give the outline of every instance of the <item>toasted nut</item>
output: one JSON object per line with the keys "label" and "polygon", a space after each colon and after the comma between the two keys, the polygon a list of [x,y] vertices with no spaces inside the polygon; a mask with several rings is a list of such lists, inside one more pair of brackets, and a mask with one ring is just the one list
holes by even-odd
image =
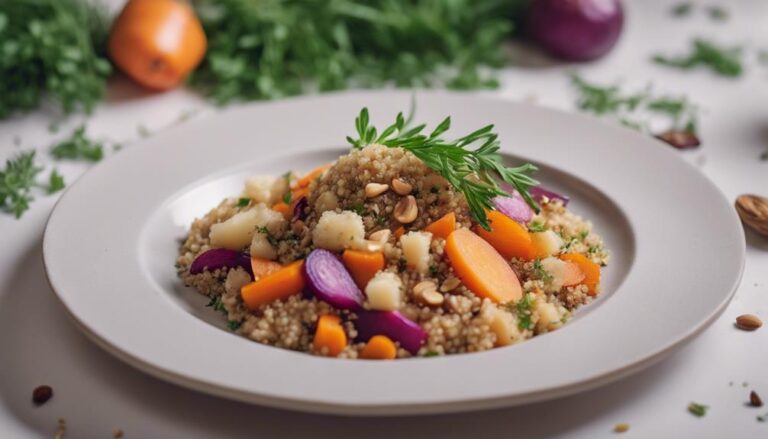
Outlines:
{"label": "toasted nut", "polygon": [[425,292],[430,291],[437,291],[437,286],[434,282],[430,281],[422,281],[417,284],[413,287],[413,291],[415,295],[420,296]]}
{"label": "toasted nut", "polygon": [[383,242],[376,241],[366,240],[363,247],[365,251],[374,253],[377,252],[381,252],[383,249]]}
{"label": "toasted nut", "polygon": [[400,179],[396,178],[391,181],[393,190],[399,195],[403,196],[408,195],[412,192],[413,188],[411,184],[407,183]]}
{"label": "toasted nut", "polygon": [[388,229],[383,229],[376,232],[372,233],[369,237],[370,240],[382,243],[384,243],[388,241],[391,235],[391,231]]}
{"label": "toasted nut", "polygon": [[757,316],[749,314],[745,314],[737,317],[736,320],[736,326],[740,329],[750,331],[756,330],[762,326],[762,322]]}
{"label": "toasted nut", "polygon": [[419,298],[428,305],[433,306],[437,306],[441,305],[444,301],[444,296],[440,293],[435,290],[427,290],[421,294]]}
{"label": "toasted nut", "polygon": [[417,218],[418,212],[418,207],[415,199],[412,195],[408,195],[407,197],[400,200],[396,205],[394,209],[393,215],[396,220],[403,224],[408,224],[412,222]]}
{"label": "toasted nut", "polygon": [[743,223],[751,228],[756,232],[764,236],[768,237],[768,198],[762,197],[755,195],[742,195],[737,198],[735,205],[737,211]]}
{"label": "toasted nut", "polygon": [[458,278],[454,277],[450,277],[444,281],[440,288],[441,293],[442,292],[448,292],[458,287],[461,283],[461,282]]}
{"label": "toasted nut", "polygon": [[389,189],[389,185],[385,184],[375,183],[368,183],[365,187],[365,194],[367,198],[372,198],[377,196],[385,192]]}
{"label": "toasted nut", "polygon": [[754,407],[760,407],[764,404],[758,394],[754,391],[750,391],[750,405]]}
{"label": "toasted nut", "polygon": [[616,424],[614,428],[614,432],[619,433],[623,433],[628,431],[630,427],[629,424],[623,423],[618,423],[620,424]]}

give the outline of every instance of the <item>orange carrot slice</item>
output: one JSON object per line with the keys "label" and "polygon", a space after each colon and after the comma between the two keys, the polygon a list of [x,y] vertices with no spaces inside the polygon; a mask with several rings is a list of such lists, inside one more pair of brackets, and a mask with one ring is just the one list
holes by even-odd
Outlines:
{"label": "orange carrot slice", "polygon": [[319,166],[309,172],[299,179],[296,183],[296,187],[301,188],[308,187],[314,179],[319,177],[326,171],[330,168],[332,164],[325,164],[320,166]]}
{"label": "orange carrot slice", "polygon": [[364,359],[381,360],[386,360],[395,359],[397,351],[394,341],[383,335],[376,335],[369,340],[361,352],[360,357]]}
{"label": "orange carrot slice", "polygon": [[597,294],[600,281],[600,266],[592,261],[582,254],[576,253],[568,253],[560,255],[560,259],[572,262],[577,265],[584,275],[584,279],[582,283],[589,288],[589,294],[593,296]]}
{"label": "orange carrot slice", "polygon": [[433,236],[441,238],[446,239],[450,233],[454,231],[456,223],[456,217],[454,212],[450,212],[439,219],[433,222],[427,226],[424,230],[433,234]]}
{"label": "orange carrot slice", "polygon": [[405,228],[402,226],[400,226],[394,230],[394,235],[396,239],[399,239],[404,233],[405,235]]}
{"label": "orange carrot slice", "polygon": [[481,227],[476,227],[477,234],[489,243],[507,260],[514,258],[531,259],[534,253],[531,239],[526,229],[520,224],[498,211],[488,211],[487,216],[491,224],[491,231],[487,231]]}
{"label": "orange carrot slice", "polygon": [[351,274],[360,289],[364,290],[369,281],[373,278],[376,273],[384,268],[385,264],[384,255],[380,252],[368,252],[352,250],[345,250],[342,256],[345,265]]}
{"label": "orange carrot slice", "polygon": [[251,257],[251,265],[254,276],[258,279],[262,278],[280,270],[284,267],[277,262],[261,258],[255,257]]}
{"label": "orange carrot slice", "polygon": [[305,286],[305,282],[301,271],[302,267],[303,261],[299,260],[288,265],[275,272],[265,276],[256,281],[246,285],[241,288],[241,295],[246,305],[249,309],[254,310],[262,305],[267,304],[279,299],[283,299],[295,294],[301,293]]}
{"label": "orange carrot slice", "polygon": [[272,210],[273,210],[282,214],[286,219],[290,219],[292,216],[293,212],[290,205],[287,204],[283,202],[279,202],[272,206]]}
{"label": "orange carrot slice", "polygon": [[347,337],[341,324],[341,320],[338,316],[330,314],[324,314],[318,319],[317,328],[313,342],[315,348],[319,350],[326,348],[327,355],[335,357],[347,346]]}
{"label": "orange carrot slice", "polygon": [[519,300],[522,296],[522,288],[516,275],[507,262],[490,244],[471,231],[464,229],[457,229],[449,235],[446,241],[445,251],[454,270],[465,285],[478,296],[489,299],[497,303],[503,303]]}

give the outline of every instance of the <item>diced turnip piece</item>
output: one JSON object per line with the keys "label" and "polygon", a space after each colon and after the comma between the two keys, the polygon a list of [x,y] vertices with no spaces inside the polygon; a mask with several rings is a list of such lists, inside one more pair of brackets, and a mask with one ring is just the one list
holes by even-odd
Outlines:
{"label": "diced turnip piece", "polygon": [[521,336],[516,319],[511,313],[501,310],[494,306],[494,308],[490,310],[490,329],[496,336],[496,346],[506,346],[514,343],[520,340]]}
{"label": "diced turnip piece", "polygon": [[256,205],[252,208],[256,213],[257,216],[256,227],[265,227],[270,233],[275,234],[279,232],[286,224],[286,220],[282,214],[271,209],[265,204],[261,203]]}
{"label": "diced turnip piece", "polygon": [[338,199],[334,192],[327,191],[319,195],[317,199],[315,204],[315,208],[316,212],[322,213],[328,211],[335,210],[338,206]]}
{"label": "diced turnip piece", "polygon": [[541,260],[541,266],[549,275],[549,280],[545,282],[545,291],[552,292],[558,291],[565,286],[569,286],[576,285],[584,280],[584,274],[575,263],[568,261],[564,261],[554,257],[549,257]]}
{"label": "diced turnip piece", "polygon": [[364,244],[365,229],[362,219],[357,213],[349,211],[338,213],[331,211],[326,211],[321,216],[313,232],[313,243],[318,247],[333,251],[340,251],[349,248],[362,248]]}
{"label": "diced turnip piece", "polygon": [[241,250],[250,243],[257,227],[258,217],[256,210],[252,209],[236,214],[223,222],[212,225],[210,231],[210,239],[212,246],[234,250]]}
{"label": "diced turnip piece", "polygon": [[369,308],[373,310],[388,311],[393,311],[399,308],[402,295],[402,283],[399,277],[393,273],[389,272],[378,272],[367,284],[365,291],[368,301]]}
{"label": "diced turnip piece", "polygon": [[250,256],[270,260],[275,260],[277,257],[277,252],[270,242],[267,233],[257,231],[252,238],[250,249]]}
{"label": "diced turnip piece", "polygon": [[251,283],[252,279],[250,274],[242,268],[237,268],[228,271],[224,286],[226,291],[231,294],[239,294],[241,287],[247,284]]}
{"label": "diced turnip piece", "polygon": [[276,178],[272,176],[261,175],[247,178],[245,184],[244,195],[250,198],[257,203],[271,203],[272,199],[272,187],[276,180]]}
{"label": "diced turnip piece", "polygon": [[284,196],[290,191],[290,181],[288,176],[282,176],[274,180],[274,181],[270,187],[270,197],[269,204],[271,205],[279,202],[283,200]]}
{"label": "diced turnip piece", "polygon": [[554,304],[546,302],[543,300],[537,300],[535,304],[535,312],[537,313],[539,318],[536,324],[536,328],[538,332],[543,332],[554,329],[560,326],[561,316],[557,308]]}
{"label": "diced turnip piece", "polygon": [[541,256],[552,256],[560,253],[560,249],[563,245],[563,241],[558,234],[551,230],[547,230],[542,232],[530,233],[533,246],[539,252]]}
{"label": "diced turnip piece", "polygon": [[432,234],[428,232],[412,231],[401,236],[400,241],[403,253],[403,257],[408,265],[414,268],[420,273],[427,273],[429,266],[429,252]]}

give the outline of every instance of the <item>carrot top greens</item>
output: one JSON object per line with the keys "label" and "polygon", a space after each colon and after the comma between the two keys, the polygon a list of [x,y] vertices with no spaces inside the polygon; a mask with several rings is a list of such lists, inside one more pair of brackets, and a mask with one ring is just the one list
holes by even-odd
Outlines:
{"label": "carrot top greens", "polygon": [[[491,199],[497,196],[510,196],[499,185],[498,180],[503,181],[513,186],[533,209],[538,211],[538,206],[529,193],[529,189],[539,183],[529,175],[538,169],[530,163],[515,167],[506,167],[499,153],[500,144],[497,134],[493,132],[494,125],[488,125],[458,139],[449,141],[440,137],[450,128],[451,120],[448,116],[429,134],[424,134],[425,123],[409,129],[402,113],[398,113],[395,122],[379,133],[375,126],[370,125],[368,109],[364,107],[355,121],[358,138],[347,137],[348,142],[355,148],[361,148],[373,144],[379,144],[389,147],[399,147],[409,151],[442,176],[455,188],[465,196],[472,218],[485,229],[490,229],[490,224],[486,215],[486,210],[495,209]],[[473,144],[480,145],[474,149],[468,149]]]}

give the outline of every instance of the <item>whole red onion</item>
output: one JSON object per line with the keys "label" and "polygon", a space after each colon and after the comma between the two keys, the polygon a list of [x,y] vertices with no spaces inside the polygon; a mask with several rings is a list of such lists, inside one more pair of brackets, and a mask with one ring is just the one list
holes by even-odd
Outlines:
{"label": "whole red onion", "polygon": [[556,57],[571,61],[588,61],[601,57],[613,47],[618,39],[623,26],[623,10],[619,0],[532,0],[526,20],[527,31],[536,43]]}

